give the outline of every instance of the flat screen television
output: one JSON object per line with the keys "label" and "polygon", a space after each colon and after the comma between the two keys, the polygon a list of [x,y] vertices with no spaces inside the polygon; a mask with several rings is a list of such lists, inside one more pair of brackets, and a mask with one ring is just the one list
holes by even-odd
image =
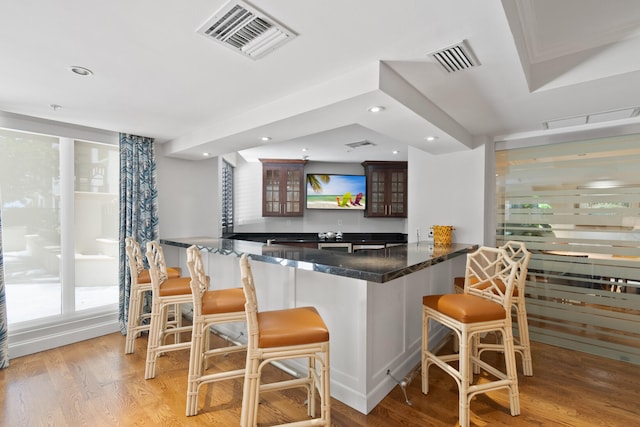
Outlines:
{"label": "flat screen television", "polygon": [[326,174],[307,174],[306,185],[306,205],[307,209],[355,210],[363,211],[365,209],[366,187],[366,177],[362,175]]}

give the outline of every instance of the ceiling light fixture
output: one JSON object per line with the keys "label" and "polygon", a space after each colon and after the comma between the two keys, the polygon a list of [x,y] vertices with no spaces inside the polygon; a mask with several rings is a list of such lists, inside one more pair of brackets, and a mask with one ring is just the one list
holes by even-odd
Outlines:
{"label": "ceiling light fixture", "polygon": [[273,138],[266,136],[264,136],[260,138],[262,140],[260,141],[267,142],[269,141]]}
{"label": "ceiling light fixture", "polygon": [[424,139],[430,142],[434,141],[438,139],[438,137],[434,136],[426,136]]}
{"label": "ceiling light fixture", "polygon": [[383,106],[373,106],[368,108],[368,111],[372,113],[377,113],[381,112],[385,110],[385,107]]}
{"label": "ceiling light fixture", "polygon": [[84,67],[78,66],[71,66],[70,65],[69,70],[74,73],[81,76],[89,76],[93,75],[93,72],[89,69]]}
{"label": "ceiling light fixture", "polygon": [[400,152],[398,150],[394,150],[393,149],[392,154],[396,155]]}
{"label": "ceiling light fixture", "polygon": [[209,152],[205,152],[202,154],[205,158],[206,157],[210,156],[210,153]]}
{"label": "ceiling light fixture", "polygon": [[308,150],[308,148],[302,148],[303,153],[304,152],[307,152]]}

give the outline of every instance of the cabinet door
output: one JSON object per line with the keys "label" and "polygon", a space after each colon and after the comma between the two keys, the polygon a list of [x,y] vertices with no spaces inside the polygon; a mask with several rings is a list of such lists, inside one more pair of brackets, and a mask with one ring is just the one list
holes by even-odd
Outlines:
{"label": "cabinet door", "polygon": [[367,174],[367,195],[366,202],[367,204],[366,209],[367,216],[385,216],[387,207],[386,196],[386,169],[372,168]]}
{"label": "cabinet door", "polygon": [[364,162],[366,177],[367,175],[367,207],[365,212],[365,216],[370,217],[407,217],[407,166],[406,162],[390,162],[376,161],[374,162]]}
{"label": "cabinet door", "polygon": [[304,161],[287,160],[261,160],[263,163],[263,216],[303,216],[304,188]]}
{"label": "cabinet door", "polygon": [[387,216],[398,217],[406,217],[407,215],[406,209],[407,209],[407,169],[389,169],[388,174],[389,191],[388,194],[388,209]]}
{"label": "cabinet door", "polygon": [[281,185],[281,174],[282,170],[278,167],[278,168],[265,167],[263,171],[263,216],[279,215],[281,212],[281,193],[280,189]]}
{"label": "cabinet door", "polygon": [[288,168],[286,171],[286,179],[284,183],[286,188],[284,208],[283,216],[300,216],[303,214],[302,210],[303,210],[304,174],[302,168]]}

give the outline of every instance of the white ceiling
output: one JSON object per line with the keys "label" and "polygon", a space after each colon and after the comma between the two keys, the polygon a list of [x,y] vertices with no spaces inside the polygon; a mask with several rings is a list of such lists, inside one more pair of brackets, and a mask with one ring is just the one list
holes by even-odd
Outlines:
{"label": "white ceiling", "polygon": [[[310,1],[288,0],[254,0],[249,3],[295,32],[297,37],[259,60],[250,59],[210,40],[195,32],[227,1],[223,0],[117,0],[94,2],[75,0],[24,0],[0,5],[0,110],[80,125],[152,137],[163,144],[166,156],[201,160],[203,151],[216,155],[241,150],[246,159],[307,157],[316,161],[348,161],[406,159],[408,145],[436,154],[469,149],[487,140],[509,139],[638,122],[639,118],[623,114],[599,115],[612,120],[590,124],[573,117],[620,110],[634,111],[640,104],[640,2],[636,0],[395,0],[336,0]],[[466,40],[481,65],[448,74],[427,54]],[[67,68],[72,65],[87,67],[95,73],[87,78],[74,75]],[[345,144],[365,140],[377,145],[348,150]],[[366,111],[372,105],[385,105],[385,111],[374,115]],[[423,139],[430,134],[439,137],[432,143]],[[266,135],[273,139],[266,144],[258,139]],[[545,130],[542,122],[552,122],[552,129]]]}

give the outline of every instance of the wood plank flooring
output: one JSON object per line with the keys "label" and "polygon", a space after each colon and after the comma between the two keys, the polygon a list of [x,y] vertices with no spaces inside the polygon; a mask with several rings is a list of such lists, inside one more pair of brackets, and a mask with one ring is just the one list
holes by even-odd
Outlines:
{"label": "wood plank flooring", "polygon": [[[0,370],[0,426],[233,426],[239,424],[242,390],[242,380],[233,380],[205,386],[201,389],[198,416],[185,417],[186,381],[189,351],[174,352],[159,358],[156,379],[144,380],[146,335],[136,341],[136,354],[123,355],[124,337],[118,333],[12,360],[9,369]],[[475,397],[471,405],[471,420],[473,426],[638,426],[640,413],[640,367],[630,364],[533,342],[534,377],[519,376],[521,407],[521,416],[510,416],[506,391],[499,391]],[[458,426],[457,387],[453,380],[436,367],[431,367],[430,394],[421,394],[419,375],[412,381],[408,389],[411,406],[406,403],[401,389],[397,386],[369,415],[364,415],[332,398],[332,426]],[[264,394],[260,405],[259,426],[305,419],[304,394],[300,389]],[[213,360],[210,369],[231,369],[244,366],[244,352]],[[277,368],[269,367],[266,371],[269,380],[288,376]]]}

